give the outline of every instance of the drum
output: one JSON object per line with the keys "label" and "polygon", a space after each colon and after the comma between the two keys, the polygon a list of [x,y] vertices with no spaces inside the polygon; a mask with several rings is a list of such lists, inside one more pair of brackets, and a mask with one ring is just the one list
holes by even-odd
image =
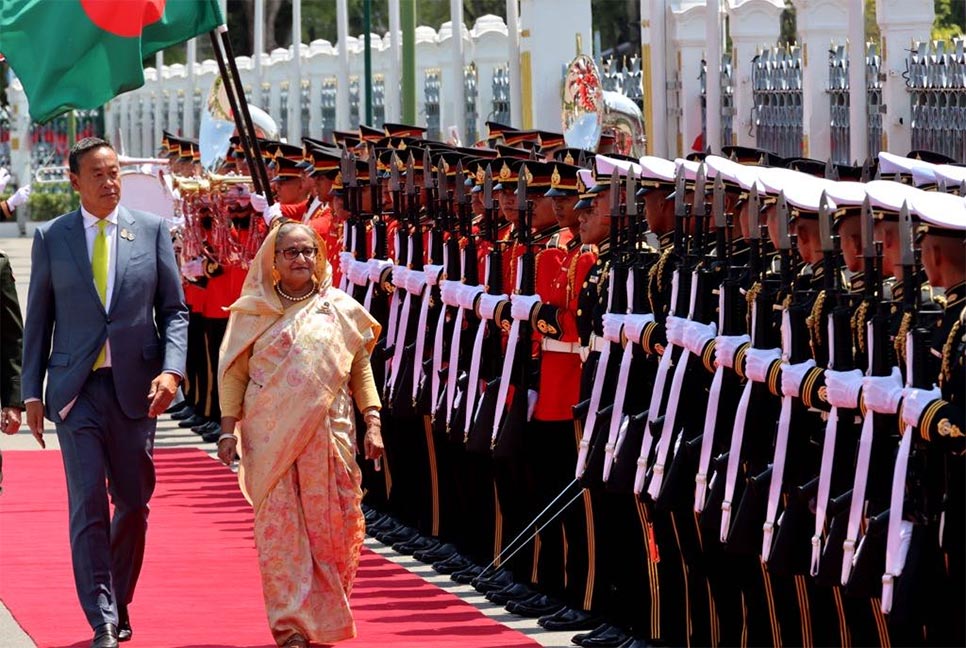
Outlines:
{"label": "drum", "polygon": [[127,208],[148,212],[164,218],[170,221],[175,218],[175,199],[169,188],[162,181],[160,177],[138,170],[126,170],[121,173],[121,195],[120,204]]}

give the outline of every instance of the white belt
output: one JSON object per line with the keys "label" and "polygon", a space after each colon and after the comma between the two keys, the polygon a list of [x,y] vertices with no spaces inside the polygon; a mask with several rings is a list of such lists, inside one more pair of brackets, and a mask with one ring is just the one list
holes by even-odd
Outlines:
{"label": "white belt", "polygon": [[606,338],[597,336],[592,334],[590,339],[590,343],[586,348],[588,352],[602,352],[611,343]]}
{"label": "white belt", "polygon": [[581,350],[579,342],[568,343],[544,337],[541,342],[541,349],[545,351],[573,354],[579,354]]}

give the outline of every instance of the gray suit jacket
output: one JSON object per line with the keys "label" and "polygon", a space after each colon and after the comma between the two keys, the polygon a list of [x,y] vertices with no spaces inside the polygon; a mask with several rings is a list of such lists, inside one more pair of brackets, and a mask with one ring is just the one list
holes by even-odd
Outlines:
{"label": "gray suit jacket", "polygon": [[57,423],[63,422],[58,413],[79,394],[106,339],[110,338],[113,375],[117,397],[125,416],[138,419],[147,415],[149,403],[147,397],[151,380],[164,370],[184,375],[187,341],[187,311],[169,232],[162,219],[149,213],[128,210],[119,206],[116,246],[115,277],[110,311],[106,313],[95,288],[80,209],[66,214],[38,227],[34,239],[25,331],[22,393],[24,400],[41,397],[43,381],[47,374],[46,417]]}

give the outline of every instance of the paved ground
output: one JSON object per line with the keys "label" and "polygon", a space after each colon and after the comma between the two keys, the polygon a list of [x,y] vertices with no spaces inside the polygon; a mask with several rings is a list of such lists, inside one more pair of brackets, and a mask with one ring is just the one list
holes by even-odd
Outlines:
{"label": "paved ground", "polygon": [[[400,555],[371,538],[366,541],[367,547],[432,583],[456,595],[506,626],[517,629],[544,646],[552,648],[571,646],[570,639],[571,633],[550,633],[539,627],[534,620],[521,618],[507,613],[500,607],[489,602],[470,587],[453,583],[448,577],[438,575],[429,567],[408,556]],[[30,250],[33,225],[28,223],[28,237],[19,237],[16,225],[9,223],[0,223],[0,248],[10,257],[22,306],[26,304],[26,296],[30,272]],[[199,437],[188,430],[181,430],[165,416],[159,423],[156,441],[157,447],[202,447],[214,457],[214,444],[202,444]],[[7,648],[32,648],[36,646],[11,616],[0,600],[0,646]],[[0,449],[37,449],[36,443],[25,427],[19,434],[12,436],[0,435]],[[45,439],[48,449],[55,449],[59,446],[51,423],[47,421],[47,432]]]}

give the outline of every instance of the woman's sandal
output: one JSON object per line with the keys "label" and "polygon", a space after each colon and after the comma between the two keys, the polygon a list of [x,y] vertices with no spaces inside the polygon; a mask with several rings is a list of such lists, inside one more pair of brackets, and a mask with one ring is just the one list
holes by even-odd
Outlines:
{"label": "woman's sandal", "polygon": [[288,638],[282,646],[284,648],[308,648],[309,644],[307,640],[300,634],[296,633]]}

